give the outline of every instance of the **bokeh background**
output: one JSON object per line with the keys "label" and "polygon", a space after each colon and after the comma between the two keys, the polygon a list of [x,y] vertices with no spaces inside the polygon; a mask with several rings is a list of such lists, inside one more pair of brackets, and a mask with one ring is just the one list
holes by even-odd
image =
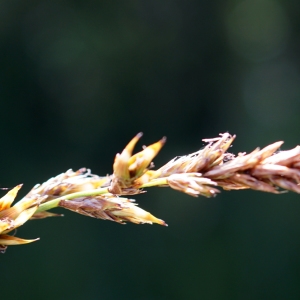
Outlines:
{"label": "bokeh background", "polygon": [[[157,168],[175,156],[190,153],[203,147],[202,138],[216,137],[219,133],[228,131],[238,136],[230,152],[236,153],[251,150],[278,140],[285,140],[284,149],[289,149],[300,143],[299,131],[300,123],[300,33],[300,2],[291,0],[139,1],[82,1],[0,0],[0,61],[1,187],[11,187],[24,182],[20,198],[35,185],[70,168],[88,167],[97,175],[111,174],[114,157],[136,133],[142,131],[144,135],[138,149],[167,135],[168,142],[154,162]],[[24,238],[41,237],[40,241],[29,245],[12,247],[0,258],[1,282],[1,299],[227,299],[300,299],[300,196],[291,193],[272,195],[250,191],[223,192],[214,199],[195,198],[167,189],[152,188],[146,194],[135,197],[140,206],[168,223],[170,227],[128,224],[124,226],[107,221],[96,220],[65,211],[65,217],[29,222],[19,229],[17,235]]]}

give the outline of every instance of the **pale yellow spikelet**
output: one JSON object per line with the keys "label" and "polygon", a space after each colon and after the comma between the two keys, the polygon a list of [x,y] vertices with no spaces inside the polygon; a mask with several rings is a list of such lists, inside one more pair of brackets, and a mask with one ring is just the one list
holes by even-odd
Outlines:
{"label": "pale yellow spikelet", "polygon": [[31,218],[31,217],[35,212],[37,210],[37,206],[30,208],[23,211],[13,220],[13,227],[3,231],[3,233],[7,233],[21,226],[22,225]]}
{"label": "pale yellow spikelet", "polygon": [[160,225],[167,226],[167,224],[162,220],[155,217],[150,213],[134,205],[131,205],[130,207],[114,211],[113,214],[121,220],[124,221],[129,221],[136,224],[146,224],[144,223],[150,224],[155,223]]}
{"label": "pale yellow spikelet", "polygon": [[210,179],[202,177],[201,173],[182,173],[180,174],[173,174],[168,177],[167,181],[170,187],[174,189],[185,193],[191,196],[196,197],[200,195],[208,197],[214,196],[220,191],[215,188],[211,187],[218,185]]}
{"label": "pale yellow spikelet", "polygon": [[5,195],[1,198],[0,199],[0,212],[10,207],[16,196],[18,192],[22,186],[22,184],[20,184],[12,189]]}
{"label": "pale yellow spikelet", "polygon": [[28,240],[22,239],[12,236],[6,234],[10,232],[23,225],[26,221],[30,219],[37,209],[36,199],[27,199],[26,201],[20,202],[11,207],[11,205],[16,196],[18,191],[22,185],[18,185],[10,191],[3,197],[0,200],[0,251],[4,252],[9,245],[16,245],[28,243],[32,242],[36,240]]}
{"label": "pale yellow spikelet", "polygon": [[109,176],[102,177],[92,174],[90,170],[85,168],[82,168],[75,172],[71,169],[52,178],[40,185],[36,185],[20,202],[22,202],[33,197],[38,197],[41,203],[69,194],[78,192],[91,190],[96,189],[109,184],[110,180],[111,180]]}
{"label": "pale yellow spikelet", "polygon": [[[112,194],[118,195],[131,194],[135,194],[139,193],[138,188],[149,178],[145,176],[142,181],[139,181],[139,178],[143,176],[148,170],[147,169],[151,163],[153,159],[158,153],[164,144],[167,138],[163,138],[159,141],[147,147],[144,147],[144,150],[134,155],[132,155],[133,150],[137,142],[141,137],[143,133],[139,133],[130,141],[121,154],[116,155],[113,167],[114,172],[112,176],[112,181],[109,190]],[[128,188],[130,192],[126,191]]]}
{"label": "pale yellow spikelet", "polygon": [[0,245],[8,245],[6,246],[15,245],[19,245],[24,244],[31,243],[35,241],[39,240],[39,238],[28,240],[23,239],[8,235],[2,234],[4,235],[0,235]]}

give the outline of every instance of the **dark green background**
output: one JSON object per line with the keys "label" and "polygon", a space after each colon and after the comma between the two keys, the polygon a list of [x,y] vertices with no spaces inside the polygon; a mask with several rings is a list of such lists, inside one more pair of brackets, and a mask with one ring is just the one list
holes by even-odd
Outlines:
{"label": "dark green background", "polygon": [[[167,135],[167,143],[155,161],[157,168],[173,157],[195,151],[204,145],[201,139],[212,137],[226,131],[238,135],[231,152],[249,151],[278,140],[285,140],[284,150],[299,144],[300,106],[299,1],[246,0],[242,1],[66,1],[0,0],[0,61],[1,187],[11,187],[24,182],[19,199],[35,185],[70,168],[88,167],[97,175],[111,174],[114,157],[137,132],[144,131],[144,136],[137,148],[154,142]],[[300,299],[300,196],[291,193],[276,195],[250,191],[224,192],[212,199],[190,197],[172,190],[153,188],[146,194],[135,197],[140,206],[168,223],[170,227],[128,224],[124,226],[111,222],[92,219],[66,211],[64,218],[30,221],[18,230],[17,235],[24,238],[41,237],[40,241],[29,245],[9,247],[5,255],[0,255],[1,285],[0,299]]]}

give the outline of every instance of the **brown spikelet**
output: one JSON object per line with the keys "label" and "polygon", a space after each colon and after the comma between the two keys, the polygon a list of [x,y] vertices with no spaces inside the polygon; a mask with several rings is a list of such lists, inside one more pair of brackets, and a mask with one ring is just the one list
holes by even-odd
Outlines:
{"label": "brown spikelet", "polygon": [[213,193],[204,193],[196,189],[191,194],[190,189],[191,183],[185,180],[181,180],[180,184],[177,182],[175,183],[170,180],[174,174],[184,174],[189,175],[194,172],[197,172],[197,182],[199,178],[212,180],[209,185],[219,186],[226,190],[251,189],[267,192],[275,193],[279,193],[280,189],[289,190],[299,193],[300,173],[300,146],[288,151],[281,151],[276,153],[283,143],[282,141],[276,142],[261,149],[257,148],[249,154],[241,153],[236,156],[233,154],[226,152],[235,137],[227,133],[225,134],[220,134],[221,138],[207,139],[202,140],[209,143],[203,149],[185,156],[175,158],[156,171],[160,177],[166,177],[170,187],[184,192],[191,195],[202,195],[210,197],[216,194],[215,188],[212,189]]}
{"label": "brown spikelet", "polygon": [[136,206],[136,204],[131,200],[126,198],[111,196],[98,196],[94,197],[84,197],[75,199],[71,201],[66,201],[64,200],[60,201],[59,206],[87,216],[96,218],[100,219],[114,221],[123,224],[127,221],[138,224],[148,223],[149,224],[155,223],[166,226],[166,223],[162,220],[158,219],[151,214]]}

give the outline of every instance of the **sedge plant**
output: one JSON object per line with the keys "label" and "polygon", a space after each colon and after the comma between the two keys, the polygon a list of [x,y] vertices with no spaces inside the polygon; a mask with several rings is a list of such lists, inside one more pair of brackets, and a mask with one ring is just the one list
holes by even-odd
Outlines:
{"label": "sedge plant", "polygon": [[261,149],[257,148],[249,154],[243,153],[234,154],[227,152],[236,136],[225,133],[216,138],[202,140],[208,144],[202,149],[187,155],[174,158],[157,170],[154,169],[152,161],[166,142],[165,138],[147,147],[140,152],[133,154],[134,147],[143,134],[138,133],[128,144],[121,153],[116,155],[113,167],[113,174],[103,177],[92,174],[90,170],[83,168],[75,172],[70,170],[33,187],[31,191],[22,199],[12,206],[14,200],[21,185],[16,186],[0,199],[0,250],[3,254],[8,246],[26,244],[39,240],[37,239],[23,239],[10,234],[17,228],[29,220],[56,216],[60,215],[48,211],[57,207],[61,207],[89,217],[117,222],[121,224],[128,222],[139,224],[156,224],[167,226],[165,222],[139,207],[130,196],[146,192],[144,188],[157,187],[168,187],[195,197],[201,196],[214,197],[220,192],[220,188],[228,190],[250,189],[277,194],[287,190],[300,193],[300,145],[288,151],[279,151],[283,141],[276,142]]}

